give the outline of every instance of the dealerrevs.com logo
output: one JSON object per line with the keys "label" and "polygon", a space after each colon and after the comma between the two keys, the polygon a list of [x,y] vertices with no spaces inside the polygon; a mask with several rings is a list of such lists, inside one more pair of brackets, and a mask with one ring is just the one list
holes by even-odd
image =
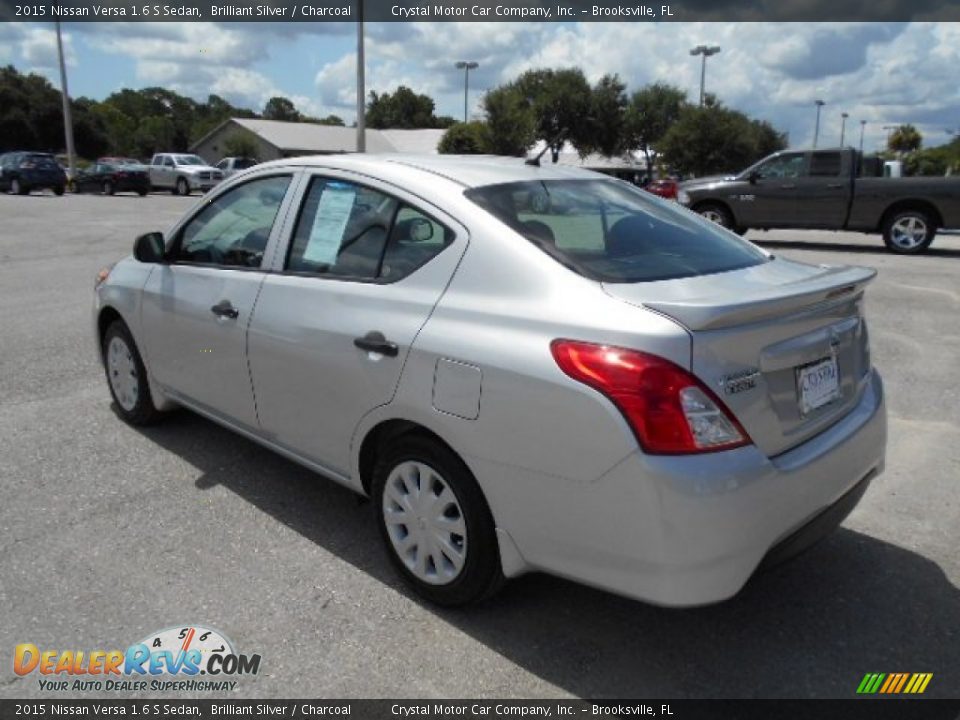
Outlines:
{"label": "dealerrevs.com logo", "polygon": [[39,689],[52,692],[100,691],[116,692],[148,691],[232,691],[238,683],[232,677],[258,674],[261,658],[259,654],[238,654],[229,640],[217,630],[197,625],[187,625],[169,628],[151,634],[124,650],[69,650],[43,649],[32,643],[17,644],[14,653],[14,672],[21,677],[37,672]]}

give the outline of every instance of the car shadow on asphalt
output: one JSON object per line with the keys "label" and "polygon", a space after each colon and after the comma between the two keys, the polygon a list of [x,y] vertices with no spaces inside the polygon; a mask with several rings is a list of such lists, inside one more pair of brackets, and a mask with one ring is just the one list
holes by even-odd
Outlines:
{"label": "car shadow on asphalt", "polygon": [[[771,249],[796,250],[806,250],[826,252],[845,252],[859,254],[870,254],[889,255],[893,254],[880,241],[879,245],[871,245],[850,243],[797,240],[765,240],[761,237],[751,236],[746,239],[764,248]],[[960,258],[960,250],[949,248],[938,248],[934,239],[934,244],[922,254],[915,257],[947,257]]]}
{"label": "car shadow on asphalt", "polygon": [[197,492],[220,485],[324,549],[431,610],[437,616],[525,670],[570,693],[586,698],[851,697],[866,672],[933,672],[926,697],[956,697],[960,692],[960,591],[936,564],[920,554],[844,527],[793,561],[756,575],[737,596],[719,605],[683,610],[658,608],[541,574],[533,574],[510,581],[496,597],[478,606],[456,610],[440,609],[418,599],[398,580],[381,546],[369,503],[363,503],[350,491],[187,411],[176,412],[159,425],[141,430],[147,438],[201,470]]}

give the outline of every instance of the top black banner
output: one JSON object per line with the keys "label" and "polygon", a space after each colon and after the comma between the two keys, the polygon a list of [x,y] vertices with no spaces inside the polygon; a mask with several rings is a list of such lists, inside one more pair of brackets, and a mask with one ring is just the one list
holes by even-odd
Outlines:
{"label": "top black banner", "polygon": [[820,22],[881,21],[960,21],[960,0],[730,0],[658,0],[647,5],[643,0],[220,0],[0,0],[0,21],[129,22],[350,22],[358,21],[387,22],[429,21],[434,22],[683,22],[706,21]]}

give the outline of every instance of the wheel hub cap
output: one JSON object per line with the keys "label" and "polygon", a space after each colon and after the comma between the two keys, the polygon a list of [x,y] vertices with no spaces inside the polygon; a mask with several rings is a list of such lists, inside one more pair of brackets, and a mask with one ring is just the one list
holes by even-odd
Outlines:
{"label": "wheel hub cap", "polygon": [[429,466],[417,461],[406,461],[394,467],[387,480],[383,495],[382,510],[390,542],[399,558],[418,579],[433,585],[449,584],[460,574],[466,558],[467,544],[466,526],[460,506],[455,495],[441,475]]}
{"label": "wheel hub cap", "polygon": [[128,412],[133,410],[136,405],[139,395],[139,382],[136,365],[131,350],[121,338],[115,337],[110,340],[107,351],[107,369],[110,385],[116,400],[121,407]]}
{"label": "wheel hub cap", "polygon": [[919,218],[915,217],[904,217],[897,221],[892,228],[892,240],[898,246],[907,249],[912,249],[920,245],[926,237],[927,233],[927,226],[925,222]]}

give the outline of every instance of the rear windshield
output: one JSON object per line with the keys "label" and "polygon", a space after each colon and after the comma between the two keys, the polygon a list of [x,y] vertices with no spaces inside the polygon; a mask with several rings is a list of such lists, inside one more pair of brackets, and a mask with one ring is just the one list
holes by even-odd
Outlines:
{"label": "rear windshield", "polygon": [[768,257],[750,244],[683,208],[616,180],[587,179],[530,181],[478,187],[466,191],[467,197],[558,260],[583,275],[600,281],[626,283],[672,279],[729,271],[764,263]]}
{"label": "rear windshield", "polygon": [[246,169],[250,168],[257,164],[257,160],[246,158],[240,158],[234,161],[234,168],[239,170]]}

